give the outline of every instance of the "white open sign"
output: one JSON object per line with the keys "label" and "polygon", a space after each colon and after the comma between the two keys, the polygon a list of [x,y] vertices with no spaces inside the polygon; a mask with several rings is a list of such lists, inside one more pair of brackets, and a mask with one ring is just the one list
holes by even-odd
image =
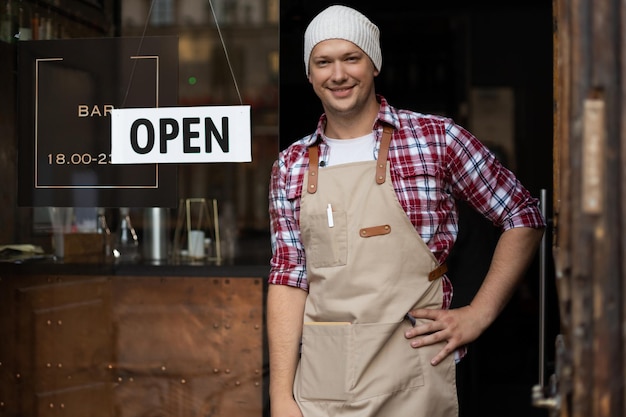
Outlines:
{"label": "white open sign", "polygon": [[250,106],[212,106],[111,109],[111,164],[170,163],[251,162],[251,153]]}

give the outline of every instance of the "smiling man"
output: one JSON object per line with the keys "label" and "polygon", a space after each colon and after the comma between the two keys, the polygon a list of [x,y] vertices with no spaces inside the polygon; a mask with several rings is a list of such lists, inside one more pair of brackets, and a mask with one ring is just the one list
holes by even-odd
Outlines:
{"label": "smiling man", "polygon": [[[449,119],[395,108],[375,92],[374,80],[383,66],[378,27],[358,11],[344,6],[330,6],[313,19],[305,32],[304,55],[306,74],[324,109],[315,132],[282,151],[273,167],[269,194],[273,252],[267,303],[271,413],[273,417],[390,417],[452,417],[458,415],[454,365],[465,353],[464,346],[475,339],[498,317],[535,253],[545,225],[535,199],[475,137]],[[444,264],[458,234],[456,200],[464,200],[503,230],[483,285],[470,305],[457,309],[449,309],[453,291]]]}

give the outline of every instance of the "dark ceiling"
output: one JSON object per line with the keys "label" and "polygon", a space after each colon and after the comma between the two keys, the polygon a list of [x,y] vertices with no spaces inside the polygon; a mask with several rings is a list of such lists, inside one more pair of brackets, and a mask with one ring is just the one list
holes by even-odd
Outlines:
{"label": "dark ceiling", "polygon": [[526,10],[535,8],[552,9],[552,0],[525,0],[507,1],[485,0],[454,0],[432,1],[390,0],[383,2],[376,0],[349,0],[340,2],[328,0],[281,0],[281,25],[287,24],[291,21],[301,24],[302,21],[307,22],[318,12],[332,4],[343,4],[354,8],[364,13],[373,21],[392,19],[396,22],[400,21],[409,22],[416,16],[432,14],[455,14],[478,13],[489,11],[498,11],[516,9],[522,9]]}

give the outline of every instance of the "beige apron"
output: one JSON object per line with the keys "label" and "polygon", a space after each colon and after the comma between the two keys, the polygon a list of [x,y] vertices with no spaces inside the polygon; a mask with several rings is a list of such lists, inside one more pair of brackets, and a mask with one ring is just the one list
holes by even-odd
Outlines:
{"label": "beige apron", "polygon": [[360,162],[333,166],[318,170],[318,150],[316,146],[310,148],[311,167],[303,186],[300,223],[307,259],[307,276],[310,288],[305,308],[301,356],[294,383],[294,395],[305,417],[339,416],[344,417],[453,417],[458,415],[454,359],[451,355],[434,368],[429,362],[441,348],[442,344],[414,349],[403,334],[411,325],[404,315],[413,308],[441,308],[443,300],[441,280],[442,269],[407,217],[397,198],[390,179],[387,158],[391,129],[386,126],[378,161]]}

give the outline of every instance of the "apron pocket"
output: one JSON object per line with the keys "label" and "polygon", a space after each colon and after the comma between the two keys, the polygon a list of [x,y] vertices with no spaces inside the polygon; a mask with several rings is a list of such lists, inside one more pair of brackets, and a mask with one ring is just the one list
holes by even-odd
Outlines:
{"label": "apron pocket", "polygon": [[334,323],[319,323],[307,324],[303,325],[302,348],[299,377],[300,387],[299,397],[305,401],[345,401],[347,397],[347,377],[347,356],[349,355],[350,347],[349,335],[352,325],[348,323]]}
{"label": "apron pocket", "polygon": [[354,353],[349,356],[350,366],[354,369],[355,377],[351,385],[351,398],[356,401],[380,395],[388,394],[422,386],[424,385],[424,377],[419,353],[414,350],[404,336],[405,327],[400,322],[390,324],[352,324]]}
{"label": "apron pocket", "polygon": [[347,257],[347,220],[345,211],[332,211],[333,222],[332,220],[333,227],[329,227],[329,221],[327,213],[309,216],[308,223],[301,222],[303,242],[306,250],[307,263],[316,268],[341,266],[346,265]]}

